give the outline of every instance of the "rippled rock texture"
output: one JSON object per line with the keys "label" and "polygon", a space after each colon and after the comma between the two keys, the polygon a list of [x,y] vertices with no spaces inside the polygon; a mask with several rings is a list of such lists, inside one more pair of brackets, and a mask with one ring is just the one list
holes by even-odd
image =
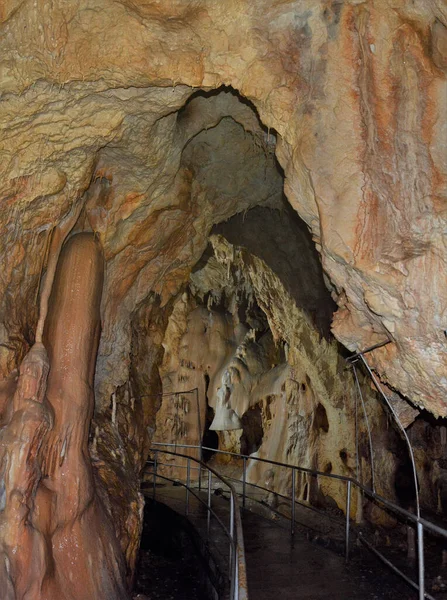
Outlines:
{"label": "rippled rock texture", "polygon": [[[7,2],[2,11],[1,73],[3,98],[0,112],[4,161],[1,167],[3,247],[7,256],[2,280],[4,317],[1,365],[4,376],[24,354],[32,329],[32,304],[48,231],[78,198],[84,204],[85,218],[102,239],[108,264],[104,332],[99,359],[101,402],[107,402],[114,387],[127,381],[129,350],[129,315],[152,288],[167,301],[201,253],[204,235],[212,223],[245,208],[248,190],[222,202],[224,177],[213,177],[208,142],[183,150],[195,135],[225,126],[221,118],[231,116],[231,130],[241,126],[245,135],[258,127],[252,111],[238,101],[209,103],[209,111],[200,97],[188,110],[177,112],[196,88],[211,89],[229,85],[254,104],[266,128],[277,131],[276,153],[285,173],[285,192],[291,204],[310,227],[339,308],[332,327],[336,336],[353,351],[390,338],[394,343],[374,353],[373,364],[395,389],[439,415],[445,414],[445,277],[445,247],[442,235],[445,216],[445,128],[443,118],[446,100],[445,61],[446,17],[444,4],[433,0],[414,6],[405,1],[357,3],[303,2],[240,2],[227,6],[210,0],[192,4],[90,1],[80,4],[56,2],[49,6],[31,2]],[[224,130],[218,143],[237,153],[240,147],[240,132]]]}
{"label": "rippled rock texture", "polygon": [[99,311],[103,284],[103,258],[101,248],[93,235],[88,233],[71,236],[61,253],[49,302],[43,342],[37,341],[22,361],[14,393],[6,405],[6,419],[0,432],[1,454],[2,510],[0,514],[1,554],[0,586],[5,600],[20,598],[44,598],[49,600],[110,598],[118,600],[126,597],[125,564],[110,518],[96,492],[88,447],[88,435],[93,409],[93,380],[100,329]]}
{"label": "rippled rock texture", "polygon": [[[358,2],[245,0],[227,3],[212,0],[151,2],[95,0],[42,2],[9,0],[0,7],[0,209],[0,421],[3,426],[11,417],[6,406],[23,360],[38,339],[38,308],[63,224],[74,233],[92,233],[103,250],[105,273],[101,309],[102,332],[96,366],[94,411],[89,443],[97,489],[113,521],[131,579],[141,523],[138,483],[158,407],[153,395],[161,390],[162,343],[170,312],[206,248],[212,227],[254,207],[280,208],[283,194],[310,231],[321,260],[325,282],[337,307],[331,325],[334,336],[352,352],[391,339],[391,343],[368,356],[371,364],[391,391],[438,416],[446,416],[446,254],[445,250],[446,128],[446,8],[440,0],[411,3],[405,0]],[[328,329],[327,308],[316,301],[314,320]],[[277,313],[275,327],[281,332],[289,315]],[[44,360],[37,378],[44,378]]]}

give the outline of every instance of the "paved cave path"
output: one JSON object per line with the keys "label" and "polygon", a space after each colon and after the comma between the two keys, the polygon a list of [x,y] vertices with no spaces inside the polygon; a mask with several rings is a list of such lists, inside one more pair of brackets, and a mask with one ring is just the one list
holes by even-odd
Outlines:
{"label": "paved cave path", "polygon": [[[242,515],[248,582],[249,600],[417,600],[417,594],[375,558],[364,553],[360,557],[353,548],[351,560],[346,564],[343,556],[314,542],[309,541],[301,528],[296,531],[292,545],[289,529],[282,523],[250,510],[243,510]],[[180,514],[184,515],[185,497],[184,488],[168,485],[157,486],[157,501],[165,504]],[[197,530],[203,534],[206,529],[206,510],[194,497],[190,496],[189,519]],[[224,522],[228,522],[229,502],[225,497],[213,496],[213,507]],[[217,548],[225,548],[225,538],[216,526],[211,527],[211,538]],[[197,595],[189,596],[186,590],[179,590],[179,596],[172,595],[173,600],[197,600]],[[152,490],[145,491],[147,503],[151,503]],[[150,599],[152,594],[147,589]]]}
{"label": "paved cave path", "polygon": [[243,524],[249,594],[250,600],[406,600],[413,600],[418,596],[372,557],[371,562],[358,561],[355,557],[346,565],[343,557],[328,549],[307,540],[301,532],[296,532],[292,546],[289,532],[276,523],[250,511],[243,511]]}

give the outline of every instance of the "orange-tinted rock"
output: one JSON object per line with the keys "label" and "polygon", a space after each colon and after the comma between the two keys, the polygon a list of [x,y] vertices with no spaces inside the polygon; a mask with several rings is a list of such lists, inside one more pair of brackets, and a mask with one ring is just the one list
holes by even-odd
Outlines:
{"label": "orange-tinted rock", "polygon": [[[275,166],[275,154],[284,172],[284,191],[290,203],[308,225],[322,261],[327,284],[339,308],[332,325],[335,336],[352,351],[389,339],[393,342],[367,357],[387,385],[436,415],[446,416],[446,330],[445,225],[446,179],[444,114],[446,109],[445,45],[447,17],[442,0],[357,2],[244,0],[228,3],[203,0],[194,3],[90,0],[82,5],[56,0],[52,4],[9,0],[0,11],[0,67],[2,100],[0,107],[0,381],[18,367],[36,339],[39,289],[48,264],[46,256],[50,232],[77,206],[82,210],[74,230],[94,232],[101,239],[106,265],[102,311],[103,326],[96,372],[97,464],[105,463],[103,482],[120,480],[110,472],[116,459],[129,476],[129,505],[138,506],[138,472],[148,445],[147,429],[157,407],[147,397],[139,404],[134,397],[151,393],[154,378],[134,374],[146,361],[135,357],[135,339],[141,349],[152,345],[136,332],[149,299],[156,296],[161,312],[181,290],[206,247],[211,226],[257,204],[277,206],[283,186]],[[123,501],[115,507],[120,530],[129,517],[134,532],[139,531]],[[135,549],[133,532],[123,545]],[[124,399],[129,381],[139,383]],[[114,397],[117,421],[110,425]],[[259,126],[256,110],[266,129]]]}
{"label": "orange-tinted rock", "polygon": [[[310,226],[335,297],[343,307],[345,318],[334,321],[334,334],[350,349],[359,350],[388,337],[395,343],[395,352],[380,350],[370,357],[381,376],[415,403],[445,416],[445,279],[438,276],[445,268],[443,237],[446,173],[444,116],[446,106],[445,53],[446,14],[442,2],[397,0],[392,7],[384,0],[366,4],[318,2],[237,2],[229,7],[211,0],[202,0],[191,8],[175,2],[162,3],[90,1],[88,10],[59,1],[50,8],[28,1],[9,4],[2,14],[1,62],[3,99],[0,114],[5,158],[0,165],[2,246],[6,254],[1,312],[6,311],[9,294],[21,304],[31,304],[38,280],[46,236],[33,240],[34,231],[51,227],[66,214],[71,203],[93,185],[83,200],[89,208],[85,223],[100,234],[108,263],[103,339],[100,348],[98,388],[102,405],[106,406],[114,389],[127,381],[130,349],[129,320],[132,312],[151,290],[161,294],[164,302],[178,290],[197,258],[215,214],[224,219],[241,209],[245,191],[227,203],[204,208],[211,183],[200,178],[205,156],[180,169],[181,152],[200,128],[216,127],[218,115],[229,115],[253,134],[255,120],[228,103],[210,111],[197,103],[196,114],[176,114],[196,87],[230,86],[254,103],[264,124],[278,133],[276,153],[286,175],[285,192],[291,204]],[[30,347],[25,330],[34,328],[33,315],[23,316],[20,311],[12,323],[4,316],[6,331],[0,330],[0,367],[6,376]],[[220,142],[236,150],[240,143],[226,128]]]}
{"label": "orange-tinted rock", "polygon": [[123,556],[110,518],[96,493],[88,448],[88,435],[93,409],[93,380],[100,325],[99,312],[103,282],[103,257],[99,244],[92,234],[79,234],[69,239],[61,253],[50,299],[44,339],[49,352],[40,341],[34,345],[22,363],[15,393],[12,399],[11,418],[2,430],[1,480],[3,505],[0,515],[0,540],[2,553],[0,583],[2,590],[7,590],[5,600],[27,597],[35,599],[58,600],[73,598],[89,600],[109,598],[119,600],[127,597]]}

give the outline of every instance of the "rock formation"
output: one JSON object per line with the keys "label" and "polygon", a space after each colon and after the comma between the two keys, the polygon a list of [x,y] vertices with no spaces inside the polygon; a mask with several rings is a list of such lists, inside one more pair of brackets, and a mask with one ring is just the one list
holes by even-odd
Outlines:
{"label": "rock formation", "polygon": [[110,519],[96,493],[88,447],[88,433],[93,410],[93,380],[100,329],[99,311],[103,284],[103,258],[99,244],[92,234],[79,234],[71,237],[65,245],[60,256],[49,302],[43,342],[36,342],[21,363],[15,391],[5,408],[6,417],[1,432],[2,453],[0,467],[2,491],[0,581],[1,590],[6,591],[5,600],[24,598],[44,598],[49,600],[110,598],[118,600],[126,597],[125,566]]}
{"label": "rock formation", "polygon": [[[131,583],[141,526],[140,474],[155,429],[161,391],[176,391],[168,381],[173,331],[175,320],[202,328],[213,315],[213,332],[221,335],[209,374],[209,400],[221,387],[221,375],[240,346],[252,362],[240,389],[271,386],[289,407],[297,431],[277,433],[284,439],[303,436],[295,411],[306,406],[304,423],[320,423],[312,438],[334,470],[353,468],[338,441],[345,434],[352,441],[351,415],[344,408],[344,362],[329,330],[348,351],[359,351],[380,342],[391,342],[368,355],[368,360],[410,426],[417,416],[447,417],[445,198],[446,194],[447,12],[441,0],[299,1],[177,2],[87,0],[83,2],[8,0],[0,7],[0,415],[2,464],[20,454],[20,470],[3,469],[0,487],[1,551],[9,557],[7,529],[24,522],[23,509],[33,515],[44,475],[50,486],[58,456],[76,436],[77,468],[87,473],[78,503],[64,508],[77,516],[93,493],[95,510],[111,522],[121,550],[111,551],[120,566],[112,569],[112,580],[119,582],[123,555]],[[101,308],[101,325],[93,397],[85,388],[72,407],[59,400],[53,369],[60,359],[50,346],[60,324],[53,314],[52,281],[61,244],[70,231],[95,238],[102,248],[105,270]],[[239,265],[260,312],[235,331],[233,317],[242,306],[211,311],[192,289],[213,228],[226,242],[214,244],[216,272]],[[233,235],[241,237],[247,213],[256,206],[257,233],[241,242],[222,230],[234,214]],[[277,226],[285,233],[274,251],[288,256],[279,273],[264,231]],[[264,393],[243,405],[230,405],[241,420],[249,407],[268,418],[269,405]],[[271,329],[264,341],[248,337],[256,319]],[[299,244],[291,241],[293,218],[309,236]],[[204,373],[199,386],[202,425],[207,421]],[[306,252],[311,245],[319,256],[296,264],[289,257]],[[95,340],[85,338],[84,369],[90,366]],[[72,409],[80,427],[71,433],[63,427]],[[56,512],[44,518],[64,524],[69,515]],[[271,357],[278,361],[270,379],[263,381]],[[263,360],[256,364],[254,345],[263,346]],[[178,427],[198,420],[192,411]],[[339,430],[335,451],[327,442]],[[21,447],[29,449],[30,462],[22,460]],[[321,269],[319,283],[307,273]]]}
{"label": "rock formation", "polygon": [[[276,153],[285,173],[285,192],[291,204],[310,227],[339,308],[334,320],[333,333],[351,349],[361,349],[388,338],[394,343],[376,352],[372,361],[382,376],[409,398],[439,415],[445,414],[445,363],[444,282],[437,276],[446,267],[442,233],[445,166],[445,129],[440,125],[445,106],[445,8],[435,0],[415,6],[400,0],[391,8],[383,1],[365,3],[238,3],[230,9],[210,0],[192,7],[170,2],[163,4],[92,1],[83,7],[56,2],[49,10],[27,1],[6,3],[2,15],[2,127],[4,144],[2,167],[4,246],[8,253],[2,284],[7,296],[32,299],[40,264],[29,257],[42,256],[46,230],[58,221],[75,199],[83,194],[92,228],[103,238],[109,274],[104,329],[99,365],[108,385],[99,383],[103,403],[116,385],[125,383],[130,342],[128,321],[133,308],[153,289],[168,298],[200,254],[198,245],[212,222],[244,208],[245,196],[240,192],[237,207],[227,206],[209,219],[205,209],[197,220],[194,205],[209,187],[187,163],[179,169],[180,153],[195,134],[218,125],[226,115],[243,126],[247,133],[261,132],[248,106],[225,106],[196,110],[202,99],[177,113],[194,90],[229,86],[251,101],[276,141]],[[25,347],[23,315],[18,313],[14,328],[4,323],[2,369],[6,374]],[[222,138],[237,151],[236,137],[227,130]],[[112,354],[112,340],[119,337],[121,351]],[[7,336],[17,337],[11,350]]]}
{"label": "rock formation", "polygon": [[[299,308],[276,274],[266,263],[243,248],[233,246],[221,235],[211,235],[212,253],[204,264],[192,274],[189,289],[175,302],[163,343],[165,354],[160,368],[164,397],[157,415],[154,441],[174,443],[178,445],[198,445],[206,436],[206,429],[219,431],[216,448],[354,477],[371,486],[371,471],[368,441],[364,415],[355,416],[360,409],[355,380],[334,339],[326,341],[308,313]],[[392,476],[396,461],[389,448],[396,433],[392,428],[385,437],[380,433],[387,418],[378,398],[366,383],[362,385],[374,438],[381,437],[375,451],[376,469],[376,486],[386,497],[393,497]],[[300,477],[297,483],[297,498],[322,505],[337,505],[343,510],[346,500],[345,486],[329,480]],[[247,481],[264,486],[268,478],[271,492],[291,494],[291,471],[271,473],[270,465],[249,461]],[[323,299],[318,295],[318,271],[311,285],[316,297],[307,299],[308,305]],[[276,256],[274,268],[278,272],[284,272],[285,248],[282,256]],[[200,416],[194,409],[194,395],[187,392],[197,388],[200,401]],[[312,264],[313,254],[304,252],[296,260],[306,264]],[[248,234],[257,221],[248,213],[245,225]],[[213,459],[221,470],[229,458],[216,455]],[[230,473],[241,477],[241,463],[237,460]],[[356,426],[360,440],[356,450]],[[210,409],[214,417],[206,421]],[[198,456],[191,449],[184,452]],[[233,231],[230,221],[226,230]]]}

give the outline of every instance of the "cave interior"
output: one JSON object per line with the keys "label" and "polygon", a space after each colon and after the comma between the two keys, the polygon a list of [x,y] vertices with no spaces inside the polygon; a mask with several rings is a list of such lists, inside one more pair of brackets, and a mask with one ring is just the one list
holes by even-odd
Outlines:
{"label": "cave interior", "polygon": [[[88,54],[84,56],[86,76],[69,78],[60,67],[61,84],[37,69],[5,77],[0,123],[5,141],[0,223],[3,272],[0,281],[0,580],[4,600],[123,600],[132,597],[146,511],[141,488],[152,446],[170,444],[232,478],[242,479],[241,463],[217,452],[229,452],[351,477],[405,509],[415,510],[415,485],[407,439],[412,445],[422,513],[443,525],[447,502],[447,403],[445,397],[445,280],[438,274],[445,262],[442,243],[441,175],[427,170],[442,159],[443,138],[427,141],[429,125],[441,113],[445,94],[446,27],[437,7],[406,20],[405,11],[387,18],[390,28],[396,18],[401,29],[388,58],[377,57],[374,42],[367,43],[371,57],[364,57],[365,15],[355,3],[329,3],[319,14],[331,45],[349,28],[347,10],[355,22],[359,48],[359,62],[366,64],[349,99],[367,131],[356,146],[342,130],[352,118],[327,100],[332,117],[316,117],[319,104],[338,84],[325,48],[299,50],[316,54],[312,84],[295,82],[291,65],[296,59],[307,73],[305,59],[294,56],[285,21],[274,21],[278,58],[254,58],[254,65],[265,65],[245,84],[232,78],[204,76],[194,84],[199,51],[188,44],[186,23],[206,20],[199,9],[168,17],[152,3],[136,3],[127,9],[138,13],[140,23],[152,23],[159,38],[177,40],[154,61],[160,72],[145,83],[130,37],[124,46],[135,71],[121,82],[121,62],[113,85],[105,71],[94,80]],[[343,518],[346,490],[333,481],[303,476],[295,484],[295,500]],[[352,499],[351,518],[397,546],[403,537],[395,519],[358,494]],[[372,110],[373,59],[390,62],[396,99],[395,124]],[[266,506],[291,490],[291,476],[254,460],[245,474],[248,484],[267,486]],[[294,30],[303,43],[317,35],[314,21],[296,8]],[[1,22],[12,33],[34,11],[26,1],[17,13],[6,9]],[[367,358],[379,390],[363,365],[349,362],[350,355],[372,348]],[[177,464],[171,455],[163,473],[176,477]],[[362,162],[362,181],[344,160]],[[46,32],[66,18],[52,12]],[[98,14],[82,26],[92,36]],[[184,49],[180,66],[174,64],[176,44]],[[282,86],[271,78],[276,71],[287,74]],[[379,128],[396,129],[393,143]],[[419,48],[430,26],[430,47]],[[19,37],[4,41],[11,53]],[[398,61],[408,51],[408,67]],[[170,55],[167,68],[160,57]]]}

